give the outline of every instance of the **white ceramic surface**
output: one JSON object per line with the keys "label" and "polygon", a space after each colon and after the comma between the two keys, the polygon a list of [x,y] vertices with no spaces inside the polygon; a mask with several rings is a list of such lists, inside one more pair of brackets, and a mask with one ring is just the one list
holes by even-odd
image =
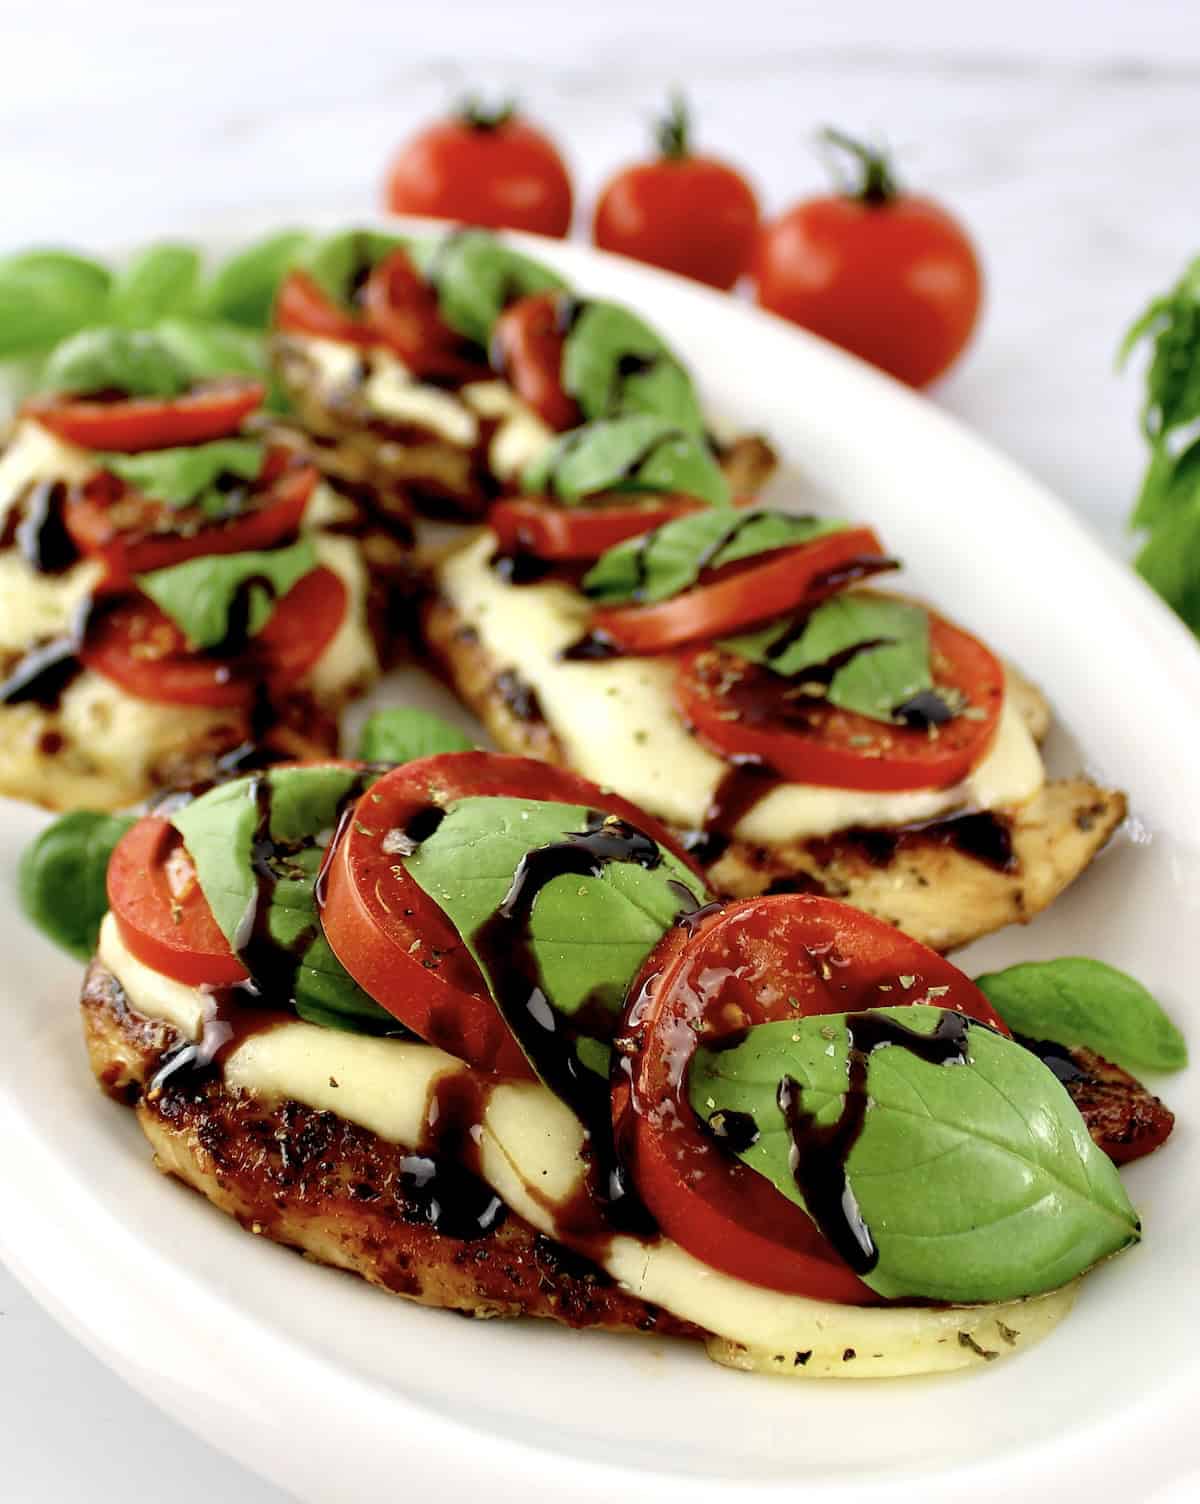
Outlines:
{"label": "white ceramic surface", "polygon": [[[248,1236],[197,1198],[154,1175],[133,1120],[94,1090],[79,1043],[73,999],[79,970],[55,954],[4,903],[0,916],[0,1202],[0,1253],[58,1317],[138,1387],[200,1433],[314,1504],[415,1485],[418,1497],[611,1500],[612,1495],[721,1502],[744,1496],[947,1501],[1056,1498],[1064,1475],[1097,1498],[1145,1496],[1197,1464],[1200,1446],[1179,1424],[1193,1408],[1200,1363],[1194,1341],[1200,1304],[1190,1272],[1200,1258],[1200,1185],[1188,1166],[1200,1107],[1197,1070],[1167,1086],[1182,1123],[1167,1151],[1129,1174],[1148,1229],[1143,1246],[1090,1279],[1075,1316],[1029,1356],[954,1381],[792,1385],[723,1373],[686,1346],[574,1334],[531,1324],[471,1324],[403,1304]],[[1063,953],[1093,953],[1141,975],[1194,1035],[1199,1014],[1190,992],[1192,938],[1200,912],[1200,774],[1192,754],[1200,728],[1200,657],[1171,616],[1034,482],[924,402],[835,351],[722,297],[579,247],[536,247],[583,288],[626,301],[653,317],[695,367],[712,409],[770,432],[788,463],[772,494],[777,502],[826,504],[873,519],[895,550],[915,562],[909,579],[1042,680],[1061,718],[1051,755],[1068,768],[1082,746],[1087,768],[1131,790],[1135,821],[1051,914],[973,947],[967,967]],[[0,873],[10,887],[18,849],[42,817],[15,805],[0,809]],[[388,691],[440,703],[440,692],[407,672]]]}

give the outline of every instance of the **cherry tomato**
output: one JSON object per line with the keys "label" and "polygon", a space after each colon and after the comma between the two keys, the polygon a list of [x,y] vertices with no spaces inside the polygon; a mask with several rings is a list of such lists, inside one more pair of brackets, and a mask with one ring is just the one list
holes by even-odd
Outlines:
{"label": "cherry tomato", "polygon": [[749,265],[760,221],[757,200],[745,178],[733,167],[713,157],[693,154],[690,144],[690,124],[684,102],[677,96],[656,131],[659,154],[657,160],[628,167],[611,179],[601,193],[594,215],[593,238],[598,246],[684,275],[719,288],[730,289]]}
{"label": "cherry tomato", "polygon": [[563,300],[561,295],[551,292],[525,296],[509,305],[497,320],[492,330],[490,355],[493,367],[508,380],[520,398],[553,430],[562,431],[582,423],[582,414],[577,403],[564,390],[561,379],[562,356],[565,339],[561,318]]}
{"label": "cherry tomato", "polygon": [[467,101],[455,116],[429,126],[406,143],[392,162],[385,186],[385,206],[394,213],[423,215],[491,228],[513,228],[561,238],[568,233],[572,211],[572,190],[565,163],[548,137],[524,120],[510,103],[490,112],[474,101]]}
{"label": "cherry tomato", "polygon": [[236,434],[244,420],[262,404],[266,390],[260,381],[228,377],[216,383],[206,383],[177,398],[128,398],[106,401],[58,395],[28,399],[21,412],[67,441],[92,449],[131,452],[203,443]]}
{"label": "cherry tomato", "polygon": [[479,969],[446,915],[423,891],[398,860],[394,837],[431,808],[473,796],[506,796],[583,805],[622,816],[687,862],[664,827],[634,806],[573,773],[527,758],[476,751],[438,755],[410,762],[383,776],[359,803],[328,867],[322,923],[326,938],[346,971],[378,1002],[420,1036],[486,1071],[528,1078],[534,1073],[496,1007]]}
{"label": "cherry tomato", "polygon": [[[286,470],[262,492],[251,509],[226,521],[202,521],[188,531],[178,530],[180,514],[165,504],[129,492],[118,478],[103,471],[70,496],[62,516],[68,533],[82,553],[103,559],[107,568],[102,586],[106,592],[130,586],[133,575],[173,565],[195,557],[271,548],[297,532],[305,508],[318,479],[315,468],[304,466]],[[268,480],[285,450],[270,451],[259,485]]]}
{"label": "cherry tomato", "polygon": [[154,970],[188,985],[232,985],[248,975],[220,930],[201,889],[181,836],[168,819],[147,815],[130,828],[113,850],[107,873],[107,896],[122,942],[135,958]]}
{"label": "cherry tomato", "polygon": [[116,603],[90,624],[79,657],[84,666],[104,675],[136,697],[157,702],[239,708],[252,705],[259,685],[281,690],[305,678],[339,629],[347,608],[347,590],[335,572],[322,566],[303,577],[278,603],[267,624],[241,660],[190,650],[181,629],[145,596],[134,596]]}
{"label": "cherry tomato", "polygon": [[887,724],[838,708],[822,700],[793,696],[794,681],[716,649],[697,649],[681,658],[675,691],[680,712],[702,741],[726,758],[751,758],[792,782],[886,792],[948,787],[961,782],[986,754],[994,738],[1004,698],[1004,668],[985,645],[961,629],[931,613],[931,646],[935,684],[961,693],[968,701],[973,716],[961,714],[928,730]]}
{"label": "cherry tomato", "polygon": [[372,269],[363,291],[364,317],[370,329],[389,347],[415,376],[451,378],[460,382],[486,378],[489,370],[467,342],[444,323],[440,313],[435,289],[420,276],[404,249],[396,249]]}
{"label": "cherry tomato", "polygon": [[273,316],[275,327],[281,331],[359,345],[368,346],[379,342],[378,332],[372,328],[358,315],[342,308],[307,273],[300,270],[291,270],[285,277],[279,289],[274,306]]}
{"label": "cherry tomato", "polygon": [[752,268],[758,304],[852,351],[914,387],[923,387],[943,373],[961,353],[977,321],[982,297],[982,274],[972,243],[958,222],[936,203],[899,191],[884,157],[834,131],[826,139],[855,154],[862,167],[862,181],[855,190],[802,201],[763,230]]}
{"label": "cherry tomato", "polygon": [[1008,1032],[982,993],[949,961],[876,918],[822,896],[778,895],[733,902],[665,934],[631,988],[621,1035],[623,1056],[612,1080],[615,1142],[642,1198],[665,1233],[708,1266],[771,1289],[850,1304],[874,1303],[879,1299],[846,1265],[803,1210],[786,1199],[763,1177],[733,1157],[700,1125],[688,1101],[687,1074],[696,1048],[760,1023],[884,1006],[932,1002]]}
{"label": "cherry tomato", "polygon": [[777,550],[728,565],[679,595],[656,604],[599,608],[593,615],[590,628],[627,655],[650,655],[729,633],[821,600],[853,578],[895,567],[895,562],[885,557],[878,537],[870,528],[849,528],[819,537],[798,547]]}
{"label": "cherry tomato", "polygon": [[591,561],[616,545],[706,505],[691,498],[657,496],[641,503],[621,494],[604,503],[602,498],[593,498],[593,505],[567,507],[533,498],[519,498],[497,503],[488,514],[488,524],[497,536],[501,553],[528,553],[546,561]]}

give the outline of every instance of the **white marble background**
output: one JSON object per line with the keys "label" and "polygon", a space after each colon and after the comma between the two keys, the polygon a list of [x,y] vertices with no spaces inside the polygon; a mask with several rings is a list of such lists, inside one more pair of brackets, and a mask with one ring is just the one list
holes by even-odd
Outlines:
{"label": "white marble background", "polygon": [[[305,204],[357,213],[373,209],[389,148],[467,86],[514,92],[560,137],[576,169],[584,234],[590,201],[608,171],[643,148],[647,119],[672,83],[686,86],[700,119],[700,140],[746,167],[773,211],[823,182],[810,134],[822,122],[885,135],[896,147],[903,178],[952,204],[978,238],[989,280],[987,316],[971,353],[934,397],[1042,476],[1117,548],[1142,459],[1135,426],[1137,380],[1115,376],[1112,355],[1128,320],[1200,250],[1200,9],[1190,0],[1010,0],[996,7],[951,0],[844,0],[843,4],[646,0],[508,0],[447,0],[424,6],[363,0],[137,3],[133,0],[0,0],[0,250],[41,242],[101,247],[157,234],[184,234],[230,214],[302,217]],[[176,1504],[266,1504],[283,1498],[156,1413],[62,1334],[0,1270],[0,1499],[29,1504],[72,1499],[98,1504],[161,1490]]]}

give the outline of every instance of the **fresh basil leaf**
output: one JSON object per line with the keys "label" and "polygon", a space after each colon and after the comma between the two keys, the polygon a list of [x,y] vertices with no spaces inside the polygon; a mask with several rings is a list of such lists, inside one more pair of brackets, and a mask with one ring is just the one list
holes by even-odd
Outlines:
{"label": "fresh basil leaf", "polygon": [[1152,343],[1152,356],[1146,376],[1146,396],[1143,408],[1143,428],[1148,439],[1155,443],[1173,430],[1200,419],[1200,257],[1189,265],[1180,279],[1166,295],[1156,299],[1125,336],[1120,358],[1124,359],[1135,345],[1148,338]]}
{"label": "fresh basil leaf", "polygon": [[[901,1046],[878,1047],[868,1056],[864,1124],[845,1161],[846,1182],[878,1250],[878,1262],[863,1278],[874,1291],[890,1299],[922,1298],[965,1303],[1011,1300],[1056,1288],[1137,1239],[1140,1226],[1112,1161],[1096,1146],[1065,1089],[1035,1055],[985,1027],[972,1024],[967,1031],[968,1057],[961,1063],[933,1065]],[[848,1103],[849,1049],[846,1015],[816,1016],[757,1026],[733,1049],[697,1051],[689,1077],[689,1102],[705,1122],[720,1112],[748,1112],[758,1128],[757,1140],[738,1156],[797,1205],[806,1205],[792,1170],[793,1140],[778,1099],[783,1080],[795,1081],[802,1113],[814,1115],[818,1130],[836,1124]],[[931,1034],[944,1016],[941,1009],[919,1006],[877,1010],[916,1034]]]}
{"label": "fresh basil leaf", "polygon": [[294,259],[294,264],[306,272],[329,297],[340,306],[347,306],[355,289],[366,274],[392,251],[406,244],[401,237],[367,229],[349,229],[300,248]]}
{"label": "fresh basil leaf", "polygon": [[96,461],[104,469],[115,474],[146,498],[163,502],[174,509],[198,503],[222,477],[234,477],[247,482],[257,479],[262,470],[266,446],[262,441],[238,438],[218,440],[203,444],[129,454],[96,452]]}
{"label": "fresh basil leaf", "polygon": [[291,266],[311,243],[311,235],[301,230],[284,230],[273,234],[235,253],[219,266],[201,297],[200,308],[204,316],[259,330],[268,329],[278,287]]}
{"label": "fresh basil leaf", "polygon": [[[648,953],[678,916],[682,905],[679,884],[702,903],[699,879],[670,853],[663,850],[661,863],[650,871],[632,863],[609,863],[598,878],[556,877],[543,888],[534,905],[529,935],[550,1006],[573,1016],[587,1003],[589,1020],[598,1008],[616,1020],[630,982]],[[402,863],[421,888],[442,908],[467,944],[495,992],[496,981],[474,943],[475,932],[499,909],[523,857],[535,849],[561,842],[568,833],[585,830],[589,813],[585,807],[514,798],[470,797],[452,804],[439,827]]]}
{"label": "fresh basil leaf", "polygon": [[1149,991],[1131,976],[1096,959],[1068,957],[1044,962],[1023,963],[977,977],[976,982],[1014,1033],[1063,1045],[1085,1047],[1122,1066],[1165,1071],[1183,1069],[1187,1063],[1187,1047],[1184,1038]]}
{"label": "fresh basil leaf", "polygon": [[112,274],[98,262],[64,251],[44,250],[19,253],[0,259],[0,358],[5,359],[48,349],[58,341],[85,326],[104,320]]}
{"label": "fresh basil leaf", "polygon": [[106,884],[108,862],[114,847],[134,822],[131,818],[77,810],[59,817],[23,850],[18,869],[18,896],[26,916],[53,941],[79,959],[88,960],[96,948],[100,924],[108,907]]}
{"label": "fresh basil leaf", "polygon": [[377,711],[369,717],[362,730],[359,746],[359,756],[363,761],[401,764],[432,755],[473,749],[476,744],[456,727],[434,714],[415,707],[406,706]]}
{"label": "fresh basil leaf", "polygon": [[586,418],[594,419],[632,412],[645,412],[664,417],[686,432],[702,437],[705,421],[689,374],[660,337],[630,310],[608,302],[590,301],[584,305],[564,340],[561,375],[564,389],[577,400]]}
{"label": "fresh basil leaf", "polygon": [[694,585],[704,569],[719,567],[777,549],[797,546],[845,527],[835,520],[762,510],[738,511],[723,508],[692,513],[671,521],[649,533],[625,541],[604,553],[582,581],[584,592],[600,604],[651,603],[669,598]]}
{"label": "fresh basil leaf", "polygon": [[276,604],[296,583],[318,565],[313,539],[303,537],[285,548],[220,555],[203,556],[135,577],[136,583],[181,629],[195,649],[215,648],[228,638],[234,601],[244,588],[250,591],[247,634],[258,635],[270,619]]}
{"label": "fresh basil leaf", "polygon": [[1200,495],[1189,504],[1176,509],[1158,524],[1136,558],[1135,568],[1195,633],[1200,633]]}
{"label": "fresh basil leaf", "polygon": [[606,491],[679,492],[723,507],[730,500],[729,485],[705,441],[683,432],[668,420],[649,414],[632,414],[621,418],[598,420],[563,434],[537,454],[522,474],[522,486],[531,493],[551,493],[569,504]]}
{"label": "fresh basil leaf", "polygon": [[171,398],[180,394],[191,385],[191,374],[157,335],[151,332],[108,326],[81,331],[57,346],[51,354],[42,377],[44,390],[84,395],[105,391],[119,391],[131,396]]}
{"label": "fresh basil leaf", "polygon": [[149,326],[165,316],[189,312],[194,303],[202,263],[200,253],[194,247],[175,243],[163,243],[150,246],[137,253],[117,275],[111,287],[108,316],[112,321],[135,328]]}
{"label": "fresh basil leaf", "polygon": [[172,318],[159,321],[154,327],[154,333],[188,373],[192,382],[231,376],[245,376],[261,380],[268,387],[263,406],[271,412],[288,412],[290,405],[282,383],[271,367],[264,337],[234,324],[198,318]]}
{"label": "fresh basil leaf", "polygon": [[472,230],[452,233],[437,241],[413,243],[409,249],[415,265],[436,288],[441,317],[454,330],[486,349],[494,322],[509,303],[529,294],[563,290],[566,285],[556,273],[484,232]]}

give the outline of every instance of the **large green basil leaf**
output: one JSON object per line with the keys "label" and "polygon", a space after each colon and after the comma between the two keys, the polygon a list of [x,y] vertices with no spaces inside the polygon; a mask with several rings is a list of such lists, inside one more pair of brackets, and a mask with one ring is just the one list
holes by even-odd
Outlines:
{"label": "large green basil leaf", "polygon": [[195,649],[215,648],[228,637],[231,611],[240,590],[250,589],[247,635],[257,635],[269,621],[277,602],[303,577],[318,566],[313,539],[305,536],[285,548],[200,557],[135,577],[137,585],[179,626]]}
{"label": "large green basil leaf", "polygon": [[116,844],[134,822],[131,818],[77,810],[59,817],[23,850],[18,871],[18,896],[26,916],[53,941],[79,959],[87,960],[95,950],[100,924],[108,907],[106,883],[108,861]]}
{"label": "large green basil leaf", "polygon": [[297,249],[294,258],[295,264],[306,272],[336,304],[346,306],[359,280],[393,250],[406,244],[401,237],[369,229],[348,229]]}
{"label": "large green basil leaf", "polygon": [[187,390],[193,378],[182,362],[154,332],[107,326],[84,330],[56,346],[47,361],[41,384],[44,390],[80,394],[115,390],[131,396],[171,398]]}
{"label": "large green basil leaf", "polygon": [[671,597],[694,585],[704,569],[715,568],[773,550],[801,545],[845,526],[835,520],[762,510],[736,511],[723,509],[691,513],[609,549],[594,565],[582,582],[584,592],[597,602],[607,605],[631,602],[650,603]]}
{"label": "large green basil leaf", "polygon": [[[864,1125],[844,1164],[848,1186],[878,1250],[878,1261],[864,1281],[887,1299],[923,1298],[956,1302],[1005,1301],[1056,1288],[1137,1239],[1140,1226],[1114,1165],[1092,1140],[1068,1093],[1039,1059],[1020,1045],[980,1025],[969,1026],[967,1061],[950,1065],[930,1064],[903,1047],[878,1047],[868,1056]],[[730,1050],[698,1050],[689,1075],[689,1101],[705,1122],[722,1112],[748,1113],[759,1135],[739,1156],[791,1201],[805,1205],[791,1168],[792,1137],[779,1102],[780,1083],[789,1078],[800,1090],[799,1106],[821,1129],[836,1123],[846,1106],[849,1054],[846,1014],[760,1025]],[[944,1017],[941,1009],[915,1006],[878,1010],[918,1034],[930,1035]]]}
{"label": "large green basil leaf", "polygon": [[136,254],[116,275],[110,293],[108,317],[115,322],[136,328],[148,326],[169,315],[189,312],[193,307],[202,264],[200,253],[195,247],[174,243],[162,243],[147,247]]}
{"label": "large green basil leaf", "polygon": [[436,715],[416,707],[404,706],[377,711],[368,718],[361,732],[358,755],[363,761],[400,764],[437,754],[469,750],[477,744],[457,728]]}
{"label": "large green basil leaf", "polygon": [[[596,879],[574,875],[555,877],[543,888],[533,907],[529,936],[547,998],[555,1009],[572,1016],[587,1003],[590,1017],[597,1006],[617,1018],[630,982],[645,958],[683,908],[680,884],[701,903],[707,898],[697,877],[669,852],[663,851],[661,864],[649,870],[631,863],[609,862]],[[531,851],[561,842],[568,833],[585,830],[589,812],[585,807],[506,797],[469,797],[452,804],[437,830],[402,862],[417,883],[443,909],[479,963],[494,992],[497,984],[473,941],[477,930],[500,908],[523,858]]]}
{"label": "large green basil leaf", "polygon": [[[259,887],[251,864],[251,848],[261,816],[258,787],[265,778],[270,798],[268,834],[277,847],[268,859],[274,879],[267,920],[269,937],[281,950],[299,958],[290,1000],[301,1018],[321,1025],[376,1033],[398,1032],[397,1021],[370,998],[342,968],[321,931],[313,886],[323,858],[323,842],[331,835],[344,805],[377,776],[339,767],[279,768],[222,784],[171,814],[196,869],[198,881],[220,929],[235,947],[258,900]],[[289,1000],[267,998],[269,1006]]]}
{"label": "large green basil leaf", "polygon": [[1137,556],[1135,566],[1138,572],[1195,633],[1200,634],[1200,493],[1182,505],[1177,506],[1158,523]]}
{"label": "large green basil leaf", "polygon": [[553,271],[482,231],[471,230],[451,233],[440,240],[416,242],[409,246],[410,255],[421,272],[436,288],[441,316],[452,329],[486,349],[494,322],[509,303],[525,295],[566,289],[564,281]]}
{"label": "large green basil leaf", "polygon": [[0,259],[0,358],[6,359],[45,350],[82,327],[105,320],[111,277],[106,266],[69,252],[55,250],[25,251]]}
{"label": "large green basil leaf", "polygon": [[1067,1046],[1083,1046],[1123,1066],[1166,1071],[1182,1069],[1187,1063],[1187,1047],[1184,1038],[1149,991],[1131,976],[1096,959],[1068,956],[1051,961],[1023,963],[977,977],[976,982],[1014,1033]]}
{"label": "large green basil leaf", "polygon": [[729,485],[705,441],[685,432],[667,419],[649,414],[633,414],[623,417],[599,420],[564,433],[538,453],[522,473],[522,486],[530,493],[553,494],[569,504],[605,491],[676,492],[722,506],[730,501]]}
{"label": "large green basil leaf", "polygon": [[203,444],[127,454],[97,452],[97,463],[120,478],[145,497],[163,502],[174,509],[203,502],[221,477],[233,477],[247,482],[255,480],[261,472],[266,446],[262,441],[238,438],[218,440]]}
{"label": "large green basil leaf", "polygon": [[279,285],[292,265],[312,240],[307,232],[293,229],[276,232],[234,253],[217,268],[202,295],[200,307],[205,316],[258,330],[266,329],[270,324],[273,305]]}
{"label": "large green basil leaf", "polygon": [[690,376],[662,339],[634,313],[616,304],[589,300],[574,320],[564,342],[561,375],[564,389],[577,400],[587,420],[634,412],[652,413],[667,419],[685,431],[702,437],[705,421]]}

